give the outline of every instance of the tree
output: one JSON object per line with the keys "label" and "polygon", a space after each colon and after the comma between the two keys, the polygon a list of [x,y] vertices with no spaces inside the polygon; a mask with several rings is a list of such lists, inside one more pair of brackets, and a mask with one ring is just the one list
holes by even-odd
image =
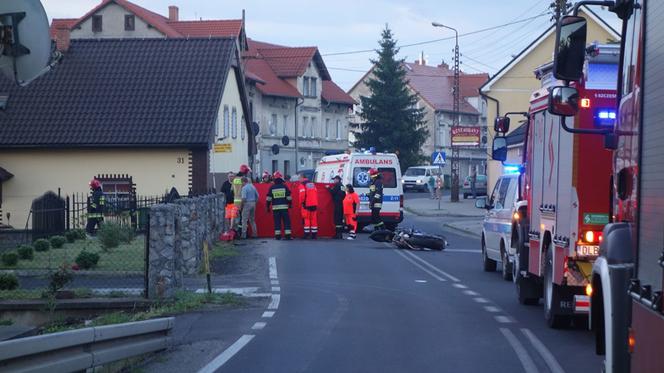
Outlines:
{"label": "tree", "polygon": [[382,38],[379,42],[378,59],[370,61],[374,64],[372,77],[368,80],[367,85],[371,92],[369,97],[360,97],[362,108],[362,123],[352,127],[360,130],[356,137],[355,148],[369,148],[373,146],[379,151],[388,151],[397,153],[403,169],[421,162],[424,158],[421,152],[422,147],[428,134],[424,120],[424,108],[416,109],[417,98],[416,94],[411,94],[406,84],[406,73],[402,59],[397,60],[396,56],[399,51],[390,29],[386,26],[382,33]]}

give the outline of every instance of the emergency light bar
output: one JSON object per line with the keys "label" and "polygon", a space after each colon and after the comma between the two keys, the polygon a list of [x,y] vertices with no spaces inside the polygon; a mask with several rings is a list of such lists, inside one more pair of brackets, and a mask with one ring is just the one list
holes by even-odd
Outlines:
{"label": "emergency light bar", "polygon": [[602,108],[604,109],[597,109],[594,114],[594,122],[595,126],[602,127],[614,127],[616,120],[616,110],[612,109]]}
{"label": "emergency light bar", "polygon": [[519,174],[521,171],[521,165],[511,165],[507,164],[503,166],[503,173],[506,174]]}

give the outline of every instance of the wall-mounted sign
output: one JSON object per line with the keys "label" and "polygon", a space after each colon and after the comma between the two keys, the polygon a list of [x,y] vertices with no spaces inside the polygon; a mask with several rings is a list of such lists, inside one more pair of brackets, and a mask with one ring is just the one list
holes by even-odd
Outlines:
{"label": "wall-mounted sign", "polygon": [[214,152],[217,153],[231,153],[232,151],[232,144],[228,143],[223,143],[225,144],[215,144],[214,147]]}
{"label": "wall-mounted sign", "polygon": [[476,127],[456,126],[451,128],[451,142],[452,146],[466,147],[479,146],[481,138],[481,127]]}

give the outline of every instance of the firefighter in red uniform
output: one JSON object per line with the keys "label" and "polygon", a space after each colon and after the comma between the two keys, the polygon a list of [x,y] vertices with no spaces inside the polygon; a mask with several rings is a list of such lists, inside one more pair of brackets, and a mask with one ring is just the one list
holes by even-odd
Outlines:
{"label": "firefighter in red uniform", "polygon": [[292,205],[292,200],[291,193],[287,186],[284,183],[283,177],[279,171],[276,171],[273,176],[274,183],[269,190],[266,199],[266,208],[269,214],[271,206],[274,220],[275,234],[275,240],[281,240],[283,234],[286,240],[291,240],[291,227],[289,213],[289,209]]}
{"label": "firefighter in red uniform", "polygon": [[369,204],[371,211],[372,224],[374,225],[374,230],[378,230],[386,228],[380,216],[380,212],[382,208],[383,194],[383,190],[382,177],[379,171],[375,168],[371,168],[368,172],[371,182],[369,189]]}
{"label": "firefighter in red uniform", "polygon": [[86,230],[87,234],[93,235],[100,226],[104,218],[103,214],[105,205],[105,197],[102,190],[101,182],[95,178],[90,181],[89,185],[92,193],[88,204],[88,212]]}
{"label": "firefighter in red uniform", "polygon": [[304,239],[309,238],[316,239],[318,231],[317,218],[318,197],[317,192],[316,185],[312,182],[305,179],[304,188],[304,199],[302,202],[302,206],[304,210]]}
{"label": "firefighter in red uniform", "polygon": [[345,197],[343,201],[343,211],[346,225],[350,227],[350,232],[348,240],[353,240],[356,238],[357,224],[357,214],[358,208],[360,204],[360,200],[358,195],[351,184],[346,184],[346,193]]}

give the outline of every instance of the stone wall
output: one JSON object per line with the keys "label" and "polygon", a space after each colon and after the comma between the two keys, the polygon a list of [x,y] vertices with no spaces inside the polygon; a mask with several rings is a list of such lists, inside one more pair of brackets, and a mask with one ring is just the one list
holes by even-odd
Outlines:
{"label": "stone wall", "polygon": [[178,289],[182,289],[184,276],[199,274],[202,265],[203,251],[203,241],[214,242],[224,228],[224,210],[225,202],[223,193],[201,197],[185,198],[170,204],[159,204],[150,208],[149,269],[148,273],[149,281],[148,294],[150,298],[170,297]]}

